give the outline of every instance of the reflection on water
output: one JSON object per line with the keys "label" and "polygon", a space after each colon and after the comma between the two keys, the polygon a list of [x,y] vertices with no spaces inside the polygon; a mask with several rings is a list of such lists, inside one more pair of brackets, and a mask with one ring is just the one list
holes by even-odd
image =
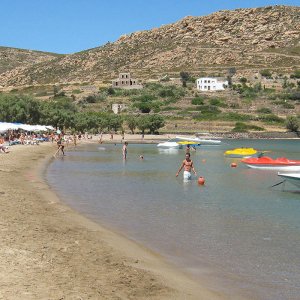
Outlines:
{"label": "reflection on water", "polygon": [[[99,145],[90,145],[70,153],[62,160],[55,160],[48,168],[47,179],[66,203],[93,219],[121,231],[134,239],[159,252],[182,268],[198,277],[214,284],[214,288],[233,294],[243,294],[252,299],[296,299],[300,294],[300,197],[300,193],[281,192],[281,186],[270,189],[270,186],[279,181],[276,172],[244,168],[238,159],[224,158],[223,151],[237,147],[250,147],[272,151],[267,154],[273,157],[286,156],[291,159],[299,159],[300,141],[262,141],[238,141],[229,141],[218,147],[201,147],[191,153],[198,176],[204,176],[206,181],[205,186],[198,186],[196,178],[186,183],[182,179],[182,172],[177,179],[175,175],[184,157],[184,150],[171,149],[166,151],[157,148],[153,145],[128,145],[128,160],[123,163],[121,146],[104,145],[105,150],[99,149]],[[229,167],[233,161],[239,164],[237,168]],[[139,159],[140,155],[144,155],[144,160]],[[295,189],[290,185],[289,190]]]}

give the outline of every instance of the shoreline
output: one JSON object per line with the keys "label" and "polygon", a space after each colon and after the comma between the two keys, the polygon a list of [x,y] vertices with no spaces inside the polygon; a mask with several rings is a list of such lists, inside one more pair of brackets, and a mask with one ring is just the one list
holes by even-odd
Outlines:
{"label": "shoreline", "polygon": [[36,146],[13,146],[11,153],[0,155],[0,192],[2,207],[2,219],[0,223],[0,232],[2,243],[1,251],[0,274],[2,280],[0,294],[0,298],[9,299],[165,299],[209,299],[213,300],[230,299],[226,295],[210,290],[176,268],[165,262],[159,254],[155,253],[139,244],[90,220],[63,204],[46,182],[43,175],[55,149],[55,144],[47,143]]}
{"label": "shoreline", "polygon": [[[93,135],[91,139],[82,139],[78,145],[83,144],[90,143],[109,144],[120,144],[126,141],[130,143],[139,144],[155,144],[175,138],[177,136],[184,136],[193,137],[196,135],[189,133],[181,133],[173,134],[175,133],[166,134],[166,133],[154,135],[148,134],[142,139],[140,134],[130,134],[126,133],[124,140],[120,134],[115,134],[113,140],[110,139],[110,134],[103,134],[102,143],[99,143],[99,135]],[[299,139],[300,141],[300,136],[293,132],[265,132],[263,133],[211,133],[210,135],[200,136],[200,138],[214,139],[225,140],[239,140],[270,139],[283,139],[290,140]]]}

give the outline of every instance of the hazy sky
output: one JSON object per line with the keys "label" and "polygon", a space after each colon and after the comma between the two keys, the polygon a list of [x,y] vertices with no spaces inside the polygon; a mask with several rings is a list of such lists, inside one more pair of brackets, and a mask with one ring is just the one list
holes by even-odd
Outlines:
{"label": "hazy sky", "polygon": [[175,22],[186,16],[203,16],[220,10],[240,8],[257,7],[272,5],[283,5],[300,6],[300,0],[284,0],[280,1],[272,0],[159,0],[116,0],[112,1],[100,0],[0,0],[0,46],[12,47],[60,53],[72,53],[103,45],[107,42],[115,41],[122,34],[148,29]]}

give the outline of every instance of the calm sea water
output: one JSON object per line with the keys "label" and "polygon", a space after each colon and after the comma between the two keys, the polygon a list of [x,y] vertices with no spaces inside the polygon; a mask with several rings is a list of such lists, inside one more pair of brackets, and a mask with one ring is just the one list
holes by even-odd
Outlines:
{"label": "calm sea water", "polygon": [[[205,186],[199,186],[196,179],[184,184],[181,173],[177,179],[175,175],[184,157],[184,150],[169,150],[161,151],[154,145],[128,145],[128,162],[122,162],[121,145],[87,145],[67,153],[66,157],[54,160],[49,166],[46,176],[48,181],[65,203],[92,219],[122,233],[156,251],[185,271],[207,283],[210,287],[231,295],[243,295],[253,299],[300,299],[300,193],[292,185],[286,184],[284,192],[280,186],[269,188],[274,184],[281,181],[276,172],[250,169],[241,164],[239,159],[224,158],[223,151],[242,146],[271,151],[268,155],[274,157],[286,156],[291,159],[300,159],[300,141],[294,140],[225,140],[221,146],[204,146],[191,153],[197,173],[205,177],[206,182]],[[237,162],[238,168],[230,168],[231,162]],[[146,158],[142,161],[138,159],[141,153]]]}

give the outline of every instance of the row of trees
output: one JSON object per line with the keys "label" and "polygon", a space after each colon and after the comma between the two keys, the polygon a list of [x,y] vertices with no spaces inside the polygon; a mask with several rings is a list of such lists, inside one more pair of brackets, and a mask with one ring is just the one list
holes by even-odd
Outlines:
{"label": "row of trees", "polygon": [[33,124],[40,124],[51,125],[55,127],[64,128],[80,131],[90,131],[94,132],[109,131],[124,131],[123,127],[127,124],[133,134],[137,128],[143,133],[148,130],[151,133],[156,133],[165,123],[164,118],[158,115],[122,116],[106,112],[88,112],[78,111],[78,109],[71,100],[65,97],[59,98],[55,98],[54,100],[42,102],[26,96],[0,95],[0,121],[9,122]]}

